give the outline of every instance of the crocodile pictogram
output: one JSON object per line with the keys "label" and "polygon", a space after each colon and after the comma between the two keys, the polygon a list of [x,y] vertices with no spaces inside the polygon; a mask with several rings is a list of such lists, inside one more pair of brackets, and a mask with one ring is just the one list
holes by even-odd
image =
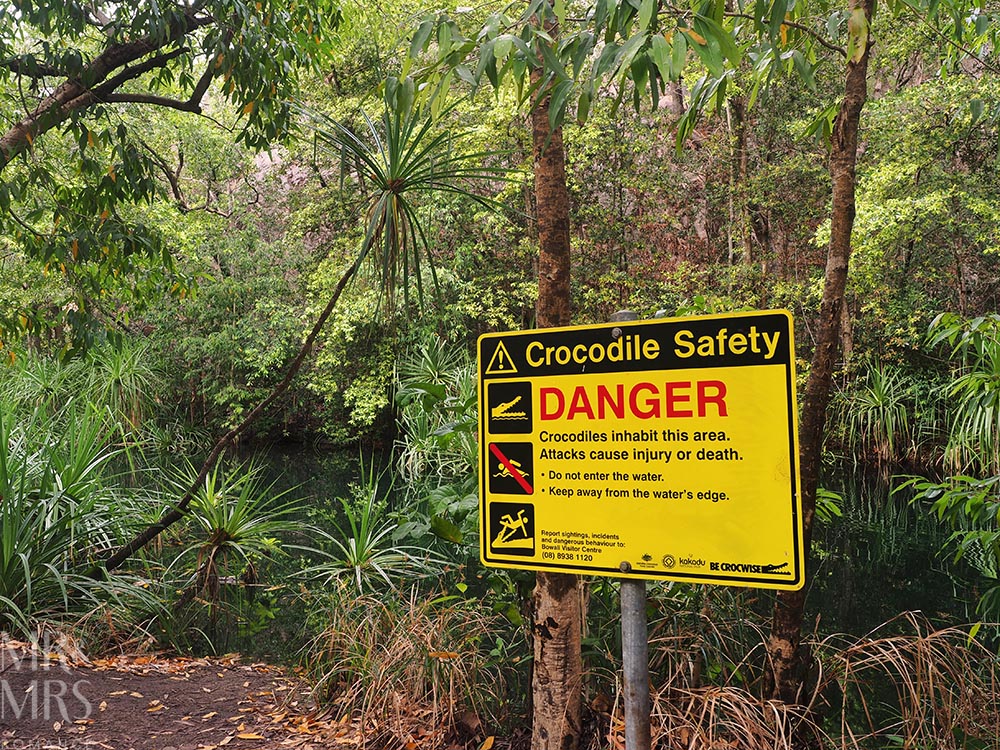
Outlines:
{"label": "crocodile pictogram", "polygon": [[522,420],[528,418],[527,414],[522,411],[513,412],[508,410],[517,405],[522,399],[520,395],[511,400],[500,404],[491,409],[491,419],[516,420]]}

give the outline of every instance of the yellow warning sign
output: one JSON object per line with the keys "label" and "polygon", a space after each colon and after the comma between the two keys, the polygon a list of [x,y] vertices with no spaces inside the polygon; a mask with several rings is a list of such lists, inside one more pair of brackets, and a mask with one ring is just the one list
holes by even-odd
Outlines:
{"label": "yellow warning sign", "polygon": [[486,565],[787,589],[801,588],[805,576],[798,480],[794,356],[791,316],[783,310],[752,313],[486,335],[479,342],[481,557]]}
{"label": "yellow warning sign", "polygon": [[490,359],[486,369],[486,374],[491,375],[503,375],[516,374],[518,371],[503,341],[501,340],[497,342],[495,351]]}

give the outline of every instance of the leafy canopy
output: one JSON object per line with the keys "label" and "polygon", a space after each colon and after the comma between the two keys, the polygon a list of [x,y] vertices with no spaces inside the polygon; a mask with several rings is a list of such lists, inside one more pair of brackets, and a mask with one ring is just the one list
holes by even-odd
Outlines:
{"label": "leafy canopy", "polygon": [[[173,262],[168,244],[154,226],[144,223],[136,207],[153,201],[163,192],[158,176],[164,157],[143,140],[150,124],[142,112],[162,108],[226,119],[240,141],[252,148],[262,148],[284,136],[293,125],[289,100],[297,89],[297,70],[319,70],[330,51],[327,40],[340,17],[337,0],[286,3],[278,0],[153,0],[141,3],[17,1],[0,6],[0,114],[6,127],[0,134],[0,233],[14,238],[16,249],[39,262],[47,272],[62,274],[76,295],[64,308],[68,323],[84,325],[96,308],[108,311],[145,300],[162,290]],[[45,324],[36,311],[24,309],[0,315],[0,329],[34,330]]]}

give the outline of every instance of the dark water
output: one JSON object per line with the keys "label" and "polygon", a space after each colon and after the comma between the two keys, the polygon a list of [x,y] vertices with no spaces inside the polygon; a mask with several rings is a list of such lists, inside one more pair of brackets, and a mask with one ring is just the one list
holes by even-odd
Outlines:
{"label": "dark water", "polygon": [[[823,634],[835,632],[863,635],[907,611],[919,610],[938,625],[973,622],[978,619],[975,611],[977,574],[965,563],[952,561],[951,555],[942,553],[949,535],[929,514],[910,504],[907,497],[889,491],[902,480],[858,471],[849,466],[828,471],[823,486],[841,495],[842,516],[827,524],[818,524],[814,532],[807,628]],[[330,451],[277,447],[256,454],[279,489],[289,488],[301,507],[304,519],[332,530],[329,524],[340,519],[339,497],[348,496],[350,485],[361,480],[362,468],[381,470],[391,465],[390,455],[362,455],[355,451]],[[286,658],[300,645],[302,618],[301,603],[288,596],[276,602],[273,627],[238,644],[241,649]],[[290,578],[301,561],[288,558],[270,569],[271,578]]]}
{"label": "dark water", "polygon": [[951,554],[943,551],[950,534],[923,508],[912,505],[906,492],[891,493],[904,479],[864,472],[851,466],[841,466],[827,473],[823,486],[841,495],[843,515],[829,523],[818,525],[814,531],[809,608],[820,620],[819,631],[864,634],[905,611],[919,610],[936,623],[947,624],[973,622],[978,619],[975,611],[977,574],[963,561],[954,562]]}

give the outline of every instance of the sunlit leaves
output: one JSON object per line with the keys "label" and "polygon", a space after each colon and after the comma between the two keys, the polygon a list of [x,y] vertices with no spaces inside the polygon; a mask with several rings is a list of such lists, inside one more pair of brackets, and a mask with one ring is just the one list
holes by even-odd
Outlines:
{"label": "sunlit leaves", "polygon": [[[645,98],[655,107],[669,84],[678,82],[682,72],[695,58],[715,79],[724,79],[743,60],[746,44],[737,37],[736,13],[727,13],[723,3],[710,0],[679,9],[656,0],[596,0],[583,14],[583,19],[561,19],[560,8],[543,0],[537,0],[524,7],[514,5],[488,18],[477,35],[472,55],[477,58],[472,88],[486,82],[495,89],[510,82],[524,101],[544,94],[550,96],[550,124],[554,127],[565,121],[569,112],[581,123],[587,121],[593,100],[604,89],[616,90],[619,102],[629,90],[637,110]],[[469,39],[455,32],[452,21],[441,15],[424,19],[411,39],[411,56],[434,55],[425,73],[431,91],[450,84],[449,73],[469,55]],[[437,34],[437,46],[431,45],[435,32],[448,24],[449,34]],[[726,87],[721,80],[712,86],[713,92]],[[778,13],[779,25],[786,12],[784,4]],[[801,57],[799,70],[806,70],[805,58]],[[542,72],[535,80],[531,78],[533,70]],[[549,34],[549,27],[558,28],[558,34]]]}

